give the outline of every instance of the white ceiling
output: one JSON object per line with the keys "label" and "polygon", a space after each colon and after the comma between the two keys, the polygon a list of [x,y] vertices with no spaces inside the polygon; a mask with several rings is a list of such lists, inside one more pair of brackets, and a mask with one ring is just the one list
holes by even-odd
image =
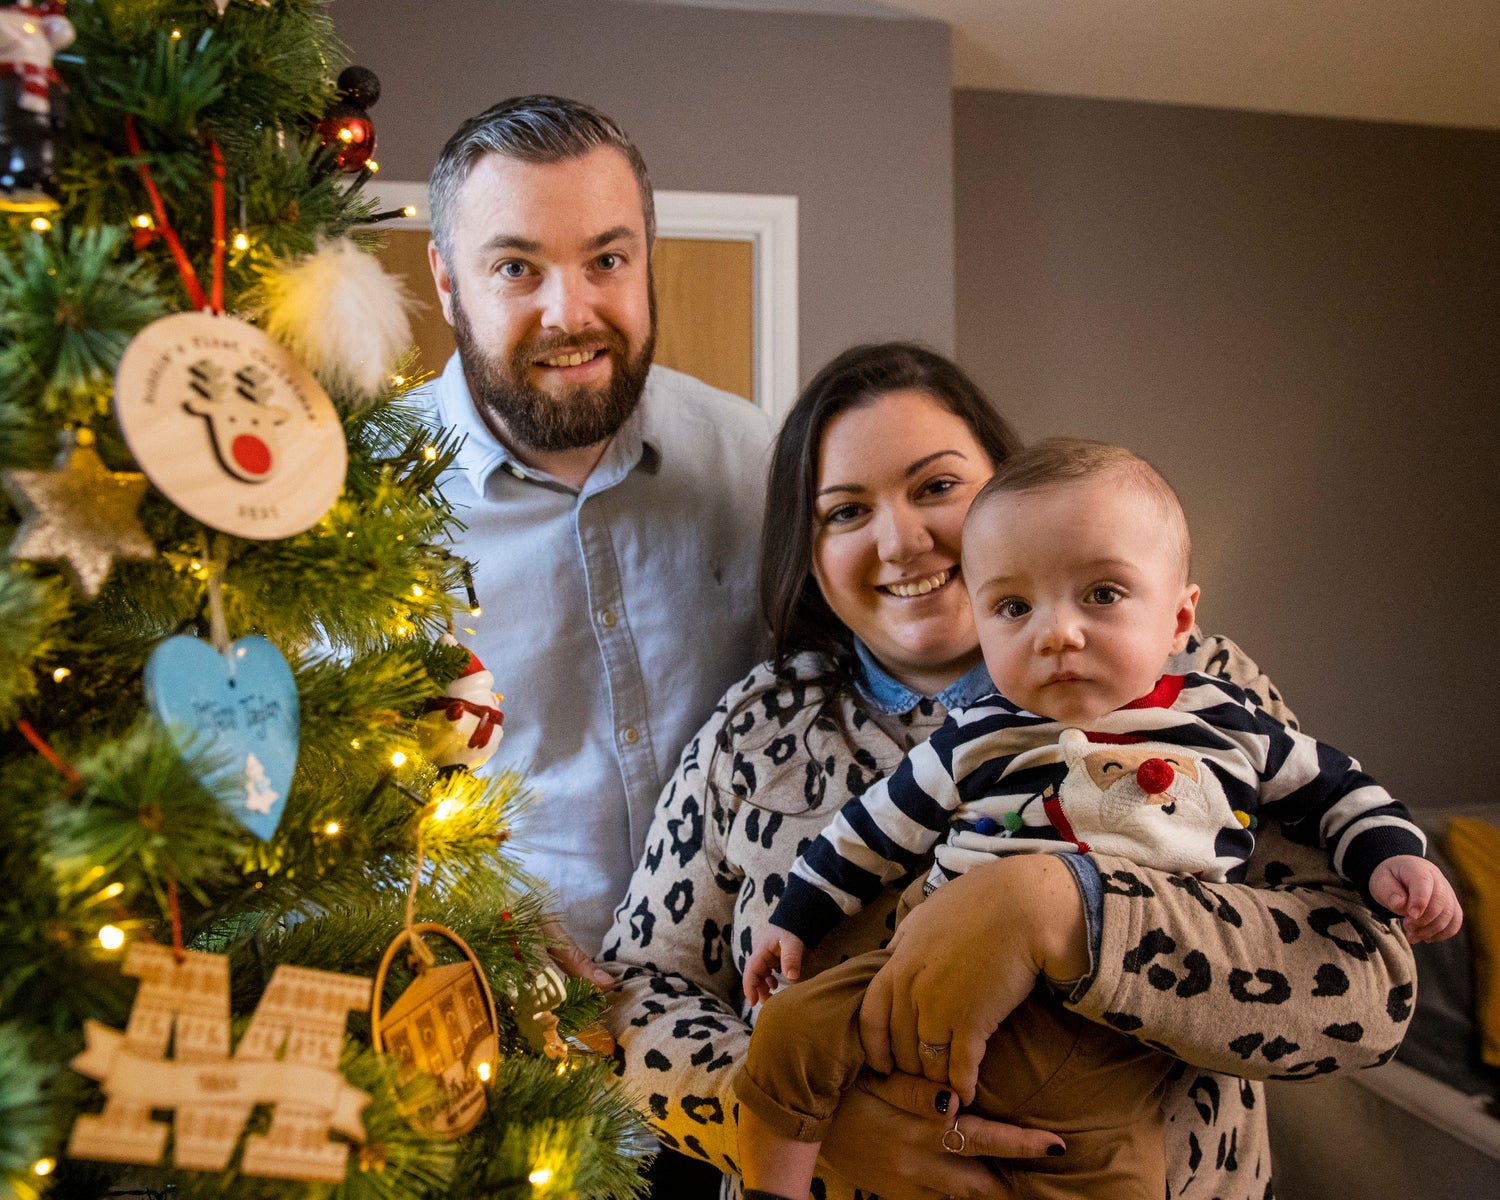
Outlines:
{"label": "white ceiling", "polygon": [[655,0],[696,6],[940,19],[953,27],[953,81],[956,86],[1248,109],[1389,121],[1500,129],[1500,0]]}

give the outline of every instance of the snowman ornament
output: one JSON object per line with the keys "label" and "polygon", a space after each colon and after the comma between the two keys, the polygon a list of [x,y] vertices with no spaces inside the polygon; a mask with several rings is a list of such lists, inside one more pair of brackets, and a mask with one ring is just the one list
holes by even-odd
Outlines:
{"label": "snowman ornament", "polygon": [[[465,669],[447,688],[443,696],[426,701],[426,711],[418,723],[418,738],[424,754],[442,770],[472,769],[488,761],[496,751],[502,732],[503,715],[497,706],[501,698],[494,692],[494,678],[472,651]],[[452,635],[444,635],[443,644],[460,645]]]}

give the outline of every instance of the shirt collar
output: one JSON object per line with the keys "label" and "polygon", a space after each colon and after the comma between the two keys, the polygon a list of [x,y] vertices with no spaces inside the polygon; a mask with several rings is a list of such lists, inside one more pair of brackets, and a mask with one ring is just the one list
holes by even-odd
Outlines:
{"label": "shirt collar", "polygon": [[[487,481],[497,469],[505,469],[519,477],[558,484],[549,474],[521,462],[492,431],[475,408],[458,353],[453,353],[432,389],[436,411],[442,425],[458,434],[462,440],[454,461],[454,470],[467,479],[477,496],[485,496]],[[653,382],[649,376],[639,405],[617,432],[581,492],[584,497],[619,483],[640,461],[649,447],[652,466],[660,454],[660,439],[651,434],[647,415]]]}
{"label": "shirt collar", "polygon": [[853,638],[859,668],[855,680],[856,687],[864,701],[882,715],[898,715],[910,712],[925,700],[935,701],[948,711],[973,704],[982,697],[995,691],[995,687],[982,660],[956,681],[933,696],[925,696],[896,680],[882,668],[868,649],[858,638]]}

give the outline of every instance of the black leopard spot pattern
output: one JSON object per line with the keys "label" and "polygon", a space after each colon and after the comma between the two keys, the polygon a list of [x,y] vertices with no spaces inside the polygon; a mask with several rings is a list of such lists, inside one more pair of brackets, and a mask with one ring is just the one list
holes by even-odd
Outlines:
{"label": "black leopard spot pattern", "polygon": [[1347,974],[1335,965],[1330,963],[1324,963],[1317,970],[1315,987],[1311,995],[1322,997],[1333,997],[1343,995],[1349,990],[1350,982]]}
{"label": "black leopard spot pattern", "polygon": [[1412,1001],[1414,993],[1414,983],[1408,982],[1393,987],[1388,995],[1386,1009],[1388,1015],[1393,1022],[1403,1022],[1409,1019],[1412,1013]]}

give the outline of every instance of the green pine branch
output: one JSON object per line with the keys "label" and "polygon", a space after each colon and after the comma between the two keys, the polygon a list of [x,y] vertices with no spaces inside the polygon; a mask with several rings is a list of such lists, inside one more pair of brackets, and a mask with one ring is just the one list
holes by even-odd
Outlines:
{"label": "green pine branch", "polygon": [[[543,923],[556,904],[527,872],[525,850],[509,835],[532,798],[521,776],[441,770],[422,755],[421,716],[468,659],[438,637],[468,605],[464,563],[448,547],[461,524],[440,489],[459,447],[407,398],[415,373],[408,357],[374,400],[329,388],[350,449],[344,491],[322,521],[295,537],[263,542],[215,533],[151,488],[138,513],[157,557],[115,565],[96,600],[76,595],[55,563],[0,561],[0,874],[0,1186],[13,1195],[96,1198],[119,1186],[180,1197],[418,1200],[431,1196],[634,1196],[640,1120],[601,1059],[577,1052],[561,1070],[526,1041],[512,1006],[547,963]],[[49,469],[69,426],[87,426],[112,470],[136,469],[109,407],[113,373],[130,339],[157,317],[191,307],[162,230],[136,227],[152,209],[139,168],[148,169],[169,222],[205,287],[214,261],[211,144],[222,154],[228,234],[224,296],[229,313],[253,311],[266,272],[336,236],[372,250],[380,235],[360,225],[374,209],[359,181],[334,170],[316,129],[346,58],[320,0],[232,1],[222,18],[203,0],[90,0],[70,7],[78,41],[57,62],[69,88],[60,209],[46,232],[0,215],[0,468]],[[396,1088],[393,1062],[372,1050],[369,1014],[350,1014],[341,1069],[373,1098],[364,1114],[366,1140],[340,1185],[68,1159],[66,1136],[77,1116],[103,1105],[100,1087],[69,1069],[87,1019],[123,1028],[138,986],[120,971],[125,946],[141,939],[230,955],[234,1028],[240,1032],[279,962],[369,977],[405,918],[420,853],[414,917],[449,925],[472,946],[496,1000],[499,1052],[485,1121],[456,1144],[426,1138],[406,1117],[423,1081]],[[201,782],[219,763],[204,737],[161,727],[149,713],[141,677],[154,646],[172,633],[208,638],[215,579],[231,636],[265,635],[292,663],[300,706],[298,763],[274,837],[257,840]],[[602,995],[574,980],[556,1014],[569,1037],[600,1015]],[[413,977],[399,955],[381,999],[388,1006]],[[0,502],[0,545],[10,545],[20,513]],[[456,961],[440,939],[427,939],[442,962]],[[138,155],[126,144],[127,117],[140,137]],[[270,1112],[257,1110],[246,1133],[264,1129]]]}
{"label": "green pine branch", "polygon": [[39,677],[60,666],[53,658],[59,643],[53,632],[67,620],[73,609],[71,597],[58,581],[38,579],[13,568],[0,566],[0,729],[8,726],[18,717],[23,704],[38,695]]}
{"label": "green pine branch", "polygon": [[89,424],[102,414],[108,399],[112,372],[127,344],[145,325],[168,311],[158,292],[158,283],[141,261],[124,258],[125,230],[105,227],[75,227],[45,235],[32,233],[22,238],[16,251],[0,255],[0,404],[17,407],[27,396],[40,400],[40,415],[48,417],[51,435],[65,422]]}

